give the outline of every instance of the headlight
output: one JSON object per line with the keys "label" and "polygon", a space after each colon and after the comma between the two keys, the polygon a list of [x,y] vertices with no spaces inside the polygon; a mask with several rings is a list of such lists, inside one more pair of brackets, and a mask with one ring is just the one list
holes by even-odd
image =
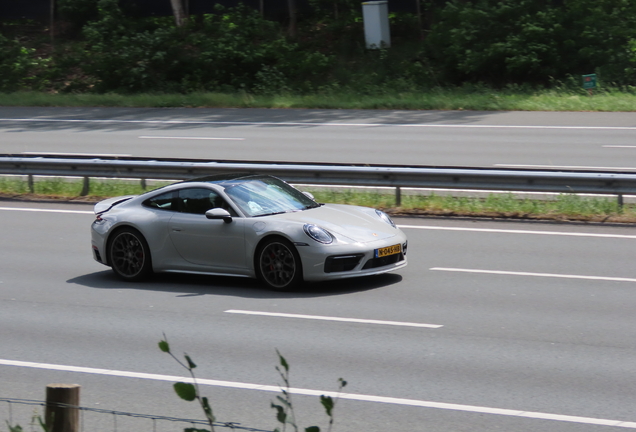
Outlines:
{"label": "headlight", "polygon": [[387,214],[381,211],[376,209],[376,214],[384,221],[393,227],[396,228],[396,226],[395,224]]}
{"label": "headlight", "polygon": [[329,232],[322,228],[318,226],[311,224],[305,224],[303,228],[306,234],[314,240],[321,243],[325,244],[329,244],[333,242],[333,236]]}

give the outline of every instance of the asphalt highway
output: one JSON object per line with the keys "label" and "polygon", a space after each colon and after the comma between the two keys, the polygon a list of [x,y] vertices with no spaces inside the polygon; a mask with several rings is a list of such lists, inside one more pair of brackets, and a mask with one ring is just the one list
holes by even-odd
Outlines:
{"label": "asphalt highway", "polygon": [[[162,274],[145,283],[123,283],[90,256],[89,226],[93,218],[90,205],[1,201],[0,214],[0,397],[43,400],[47,383],[80,383],[82,407],[189,418],[203,418],[194,404],[182,401],[171,391],[172,381],[188,374],[156,346],[165,333],[176,355],[186,352],[195,360],[202,393],[210,398],[218,420],[269,431],[277,425],[270,405],[281,382],[275,369],[277,348],[291,364],[291,382],[299,426],[319,425],[326,430],[327,421],[316,395],[337,390],[338,377],[349,382],[336,406],[334,431],[437,431],[594,432],[635,429],[636,363],[636,270],[633,264],[636,236],[633,227],[407,218],[395,219],[409,237],[409,266],[398,273],[326,284],[312,284],[295,293],[274,293],[247,279]],[[85,430],[181,430],[188,425],[85,412]],[[0,417],[26,424],[34,409],[30,406],[0,403]],[[86,143],[104,132],[65,132],[87,136]]]}
{"label": "asphalt highway", "polygon": [[[218,420],[269,431],[277,426],[271,404],[281,383],[276,371],[278,349],[291,364],[291,381],[299,426],[328,425],[317,396],[337,390],[338,377],[349,382],[336,406],[334,431],[601,431],[636,428],[634,412],[636,327],[634,313],[636,274],[632,261],[636,236],[633,227],[513,223],[412,218],[397,220],[409,237],[409,266],[400,273],[328,284],[313,284],[296,293],[274,293],[250,280],[201,276],[159,275],[145,284],[124,284],[91,258],[89,228],[92,218],[91,206],[1,201],[0,216],[0,398],[43,400],[47,383],[80,383],[82,407],[187,418],[203,418],[195,405],[178,399],[170,385],[188,374],[156,346],[165,333],[177,355],[187,351],[195,361],[202,393],[210,398]],[[0,139],[2,154],[65,154],[242,160],[592,169],[635,171],[636,119],[632,113],[406,112],[378,111],[42,108],[0,108]],[[181,430],[187,425],[85,411],[83,415],[85,430]],[[34,410],[30,405],[0,403],[0,419],[27,424]]]}
{"label": "asphalt highway", "polygon": [[71,154],[233,160],[448,166],[579,169],[635,171],[636,117],[633,113],[582,113],[433,111],[282,110],[254,109],[28,108],[0,107],[0,139],[2,153],[25,154]]}

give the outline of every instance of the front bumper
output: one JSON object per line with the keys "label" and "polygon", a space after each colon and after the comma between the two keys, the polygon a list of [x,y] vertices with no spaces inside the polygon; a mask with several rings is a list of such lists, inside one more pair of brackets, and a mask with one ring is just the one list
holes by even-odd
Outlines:
{"label": "front bumper", "polygon": [[[332,280],[380,274],[394,271],[407,266],[407,239],[403,236],[397,236],[390,239],[381,241],[348,245],[326,245],[321,247],[301,246],[297,248],[302,260],[304,280],[311,281]],[[400,243],[401,249],[400,253],[379,258],[375,256],[375,250],[385,247],[394,245]]]}

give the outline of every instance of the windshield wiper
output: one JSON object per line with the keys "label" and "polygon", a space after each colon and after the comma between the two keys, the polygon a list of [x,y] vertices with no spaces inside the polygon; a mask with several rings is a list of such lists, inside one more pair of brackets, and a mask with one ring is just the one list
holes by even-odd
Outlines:
{"label": "windshield wiper", "polygon": [[252,217],[258,217],[274,215],[288,213],[294,211],[278,211],[280,212],[267,213],[255,215]]}

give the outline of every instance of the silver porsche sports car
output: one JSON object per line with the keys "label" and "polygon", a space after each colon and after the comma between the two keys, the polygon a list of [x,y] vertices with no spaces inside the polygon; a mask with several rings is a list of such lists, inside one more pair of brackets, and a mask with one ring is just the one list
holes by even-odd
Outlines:
{"label": "silver porsche sports car", "polygon": [[264,175],[236,175],[198,178],[180,182],[139,195],[107,199],[95,205],[96,218],[92,225],[92,247],[94,259],[112,268],[119,277],[131,281],[141,280],[152,272],[164,271],[239,276],[257,278],[271,288],[278,290],[292,290],[305,281],[318,281],[378,274],[406,267],[407,238],[384,212],[366,207],[317,203],[309,193],[304,193],[278,178]]}

